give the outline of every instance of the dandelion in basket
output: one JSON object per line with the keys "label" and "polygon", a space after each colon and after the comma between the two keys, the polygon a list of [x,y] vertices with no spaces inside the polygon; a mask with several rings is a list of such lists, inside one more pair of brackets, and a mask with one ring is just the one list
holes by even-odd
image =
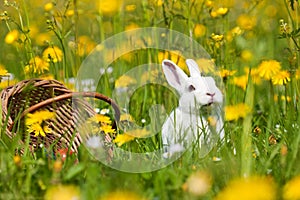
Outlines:
{"label": "dandelion in basket", "polygon": [[47,133],[51,133],[52,131],[48,124],[45,122],[48,120],[53,120],[55,117],[55,113],[47,110],[43,110],[41,111],[37,111],[33,113],[28,113],[26,117],[25,123],[27,127],[27,131],[30,133],[34,133],[35,135],[33,136],[37,136],[40,135],[44,137],[45,137]]}
{"label": "dandelion in basket", "polygon": [[106,134],[113,134],[117,131],[116,130],[112,128],[112,119],[111,121],[110,117],[100,114],[96,114],[96,115],[92,117],[87,120],[87,123],[91,129],[90,131],[94,134],[101,132],[104,132]]}

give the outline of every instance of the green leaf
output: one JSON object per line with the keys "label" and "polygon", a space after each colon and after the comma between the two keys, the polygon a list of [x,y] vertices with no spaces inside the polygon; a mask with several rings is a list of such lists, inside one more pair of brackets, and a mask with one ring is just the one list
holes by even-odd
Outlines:
{"label": "green leaf", "polygon": [[85,165],[81,163],[78,164],[73,166],[72,166],[66,174],[63,179],[66,181],[71,179],[75,176],[81,172],[85,169]]}

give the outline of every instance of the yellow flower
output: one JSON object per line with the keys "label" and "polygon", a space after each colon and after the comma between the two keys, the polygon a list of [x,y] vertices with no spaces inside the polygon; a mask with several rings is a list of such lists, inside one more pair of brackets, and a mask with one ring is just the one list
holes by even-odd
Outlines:
{"label": "yellow flower", "polygon": [[206,33],[206,27],[202,24],[196,24],[194,28],[194,34],[196,38],[203,37]]}
{"label": "yellow flower", "polygon": [[182,187],[183,190],[188,192],[196,196],[202,196],[206,194],[210,190],[212,185],[212,181],[211,176],[207,173],[206,172],[198,171],[199,172],[192,173]]}
{"label": "yellow flower", "polygon": [[103,15],[111,16],[113,15],[119,11],[123,3],[123,0],[102,0],[100,1],[99,2],[99,12]]}
{"label": "yellow flower", "polygon": [[137,24],[133,23],[128,24],[130,25],[125,26],[125,31],[133,30],[136,29],[140,28]]}
{"label": "yellow flower", "polygon": [[223,78],[225,78],[229,76],[233,76],[236,72],[236,70],[232,70],[222,69],[220,72],[220,76]]}
{"label": "yellow flower", "polygon": [[73,185],[57,185],[50,187],[46,192],[45,196],[45,200],[55,200],[59,199],[64,200],[79,200],[80,198],[80,192],[79,188]]}
{"label": "yellow flower", "polygon": [[41,110],[43,111],[37,111],[32,114],[30,113],[28,113],[26,118],[25,123],[27,127],[27,131],[30,133],[35,133],[35,136],[41,135],[42,136],[46,136],[46,133],[51,133],[52,131],[49,127],[48,125],[44,124],[44,121],[55,118],[55,114],[56,113],[45,110]]}
{"label": "yellow flower", "polygon": [[112,122],[110,118],[110,117],[100,114],[97,114],[91,118],[88,119],[89,122],[94,122],[104,124],[102,123],[107,124],[111,124]]}
{"label": "yellow flower", "polygon": [[241,75],[243,76],[235,77],[234,76],[233,82],[236,86],[240,87],[244,90],[246,89],[248,81],[248,75]]}
{"label": "yellow flower", "polygon": [[14,163],[18,166],[20,166],[21,162],[21,157],[19,155],[15,155],[13,158]]}
{"label": "yellow flower", "polygon": [[43,110],[41,111],[37,111],[33,113],[28,113],[26,118],[25,122],[27,126],[37,123],[40,124],[44,121],[47,120],[56,118],[55,117],[55,113],[53,112],[51,112],[47,110]]}
{"label": "yellow flower", "polygon": [[284,185],[283,190],[283,199],[286,200],[299,200],[300,198],[300,189],[299,191],[300,185],[300,177],[299,175],[290,180]]}
{"label": "yellow flower", "polygon": [[200,58],[201,59],[197,59],[196,61],[200,69],[200,71],[204,73],[215,72],[215,65],[213,60],[212,59]]}
{"label": "yellow flower", "polygon": [[284,85],[291,80],[290,78],[290,74],[287,70],[283,70],[281,71],[280,71],[277,73],[272,77],[272,81],[273,85]]}
{"label": "yellow flower", "polygon": [[251,60],[253,57],[253,55],[251,51],[249,50],[243,50],[241,53],[241,58],[245,61],[251,61]]}
{"label": "yellow flower", "polygon": [[125,6],[125,10],[128,12],[134,12],[132,11],[136,10],[136,5],[134,4],[130,4]]}
{"label": "yellow flower", "polygon": [[36,57],[30,59],[29,64],[25,66],[24,70],[26,74],[29,74],[33,72],[36,73],[40,74],[44,72],[44,71],[48,71],[49,69],[49,63],[40,58],[41,57],[36,56]]}
{"label": "yellow flower", "polygon": [[3,76],[7,76],[8,74],[7,70],[5,69],[0,68],[0,77]]}
{"label": "yellow flower", "polygon": [[28,130],[29,133],[35,133],[34,137],[35,136],[36,137],[40,135],[44,137],[46,136],[46,133],[50,133],[53,131],[46,125],[42,127],[41,124],[37,123],[33,123],[35,124],[30,125],[27,130]]}
{"label": "yellow flower", "polygon": [[218,8],[216,11],[217,15],[224,15],[228,13],[228,8],[226,8],[220,7],[222,8]]}
{"label": "yellow flower", "polygon": [[244,14],[240,15],[237,19],[237,24],[240,28],[245,30],[249,30],[253,29],[256,25],[256,18],[255,16],[251,16]]}
{"label": "yellow flower", "polygon": [[[251,68],[250,76],[251,76],[251,80],[253,83],[258,85],[261,84],[262,79],[261,78],[259,74],[259,70],[256,68]],[[250,70],[248,67],[245,67],[246,77],[249,73],[249,69]]]}
{"label": "yellow flower", "polygon": [[220,35],[212,33],[211,37],[215,42],[219,42],[223,40],[224,39],[224,35]]}
{"label": "yellow flower", "polygon": [[45,4],[44,6],[44,10],[47,12],[51,11],[52,10],[54,5],[52,5],[54,4],[50,2],[50,3]]}
{"label": "yellow flower", "polygon": [[43,51],[43,59],[48,62],[54,62],[54,63],[62,61],[63,54],[62,50],[58,47],[56,46],[52,46],[47,48]]}
{"label": "yellow flower", "polygon": [[111,134],[115,133],[115,129],[113,129],[111,125],[104,124],[106,125],[101,125],[100,130],[102,131],[106,134]]}
{"label": "yellow flower", "polygon": [[114,191],[106,194],[99,199],[100,200],[145,200],[147,199],[131,191],[125,191],[117,190],[119,191]]}
{"label": "yellow flower", "polygon": [[247,114],[251,112],[251,110],[249,106],[243,103],[238,103],[240,104],[232,105],[225,106],[225,120],[229,121],[238,120],[239,118],[243,118],[247,116]]}
{"label": "yellow flower", "polygon": [[241,200],[239,199],[248,200],[275,200],[277,196],[276,191],[276,186],[274,182],[271,178],[266,177],[262,177],[254,176],[253,177],[241,178],[230,181],[226,187],[219,193],[215,199],[218,200]]}
{"label": "yellow flower", "polygon": [[276,74],[280,72],[281,66],[279,62],[275,60],[266,60],[268,61],[263,61],[258,67],[258,72],[261,77],[267,80],[269,80]]}
{"label": "yellow flower", "polygon": [[135,137],[131,135],[129,135],[125,133],[121,134],[118,134],[114,140],[114,143],[118,143],[117,144],[119,147],[123,145],[123,144],[128,142],[134,140]]}
{"label": "yellow flower", "polygon": [[8,33],[7,34],[5,37],[4,41],[6,42],[4,43],[10,44],[14,43],[19,38],[19,34],[18,30],[15,29],[13,30]]}
{"label": "yellow flower", "polygon": [[131,77],[126,75],[122,75],[122,76],[118,78],[115,82],[115,87],[118,88],[122,88],[130,86],[128,85],[136,84],[136,80],[135,79]]}

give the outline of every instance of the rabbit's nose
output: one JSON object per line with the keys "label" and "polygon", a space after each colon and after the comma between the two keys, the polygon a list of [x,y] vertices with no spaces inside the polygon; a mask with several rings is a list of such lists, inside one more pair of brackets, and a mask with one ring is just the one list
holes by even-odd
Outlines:
{"label": "rabbit's nose", "polygon": [[216,93],[206,93],[206,95],[213,97],[215,94]]}

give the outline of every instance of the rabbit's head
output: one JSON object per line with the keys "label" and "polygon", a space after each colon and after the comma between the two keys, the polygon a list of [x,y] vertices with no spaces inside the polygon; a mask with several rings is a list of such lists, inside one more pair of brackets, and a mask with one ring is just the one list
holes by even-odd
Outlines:
{"label": "rabbit's head", "polygon": [[211,77],[206,77],[201,75],[199,68],[196,62],[191,59],[187,59],[186,62],[190,73],[190,77],[181,69],[173,62],[169,60],[163,60],[162,65],[165,76],[170,86],[171,86],[177,90],[180,96],[179,103],[179,107],[184,108],[189,108],[189,110],[193,110],[197,107],[207,105],[214,103],[222,104],[223,97],[221,91],[217,87],[213,78]]}

